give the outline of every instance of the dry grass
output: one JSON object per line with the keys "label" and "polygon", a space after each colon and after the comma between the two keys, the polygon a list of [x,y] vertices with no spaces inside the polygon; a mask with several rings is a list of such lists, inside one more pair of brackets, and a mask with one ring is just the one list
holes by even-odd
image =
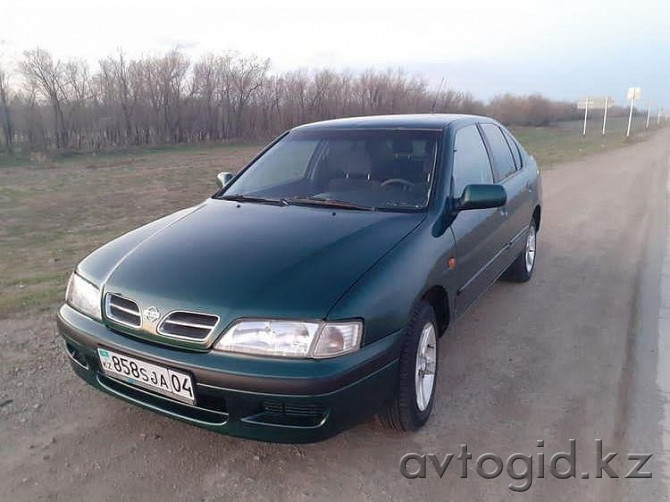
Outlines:
{"label": "dry grass", "polygon": [[37,165],[26,165],[0,169],[0,318],[26,308],[43,308],[52,305],[61,298],[68,275],[79,260],[95,248],[115,237],[161,216],[199,202],[216,190],[215,175],[222,170],[235,171],[246,163],[258,150],[260,146],[220,146],[216,147],[122,154],[97,157],[86,156]]}
{"label": "dry grass", "polygon": [[[583,121],[565,122],[549,127],[512,127],[511,130],[528,151],[534,155],[541,168],[547,168],[557,164],[612,149],[621,147],[640,140],[646,136],[645,126],[646,118],[641,116],[634,118],[631,139],[626,139],[627,117],[619,117],[608,120],[606,136],[601,136],[602,124],[602,116],[595,116],[587,123],[587,136],[582,136]],[[656,129],[655,121],[650,128],[650,132]]]}

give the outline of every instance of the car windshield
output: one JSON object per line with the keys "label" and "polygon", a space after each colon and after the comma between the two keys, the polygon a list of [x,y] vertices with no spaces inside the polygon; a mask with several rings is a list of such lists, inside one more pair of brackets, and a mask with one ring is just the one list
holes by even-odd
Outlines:
{"label": "car windshield", "polygon": [[358,210],[420,210],[426,207],[431,192],[440,137],[440,132],[431,130],[369,130],[365,129],[331,130],[293,131],[279,141],[260,157],[222,193],[218,194],[219,198],[241,201],[304,205],[319,205]]}

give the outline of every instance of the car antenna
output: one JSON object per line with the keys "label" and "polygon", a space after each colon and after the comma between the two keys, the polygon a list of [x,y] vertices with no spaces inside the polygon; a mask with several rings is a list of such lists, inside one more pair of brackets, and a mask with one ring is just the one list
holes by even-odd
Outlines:
{"label": "car antenna", "polygon": [[435,109],[440,91],[445,81],[445,77],[441,77],[440,83],[436,91],[433,103],[431,109],[431,113],[435,113]]}

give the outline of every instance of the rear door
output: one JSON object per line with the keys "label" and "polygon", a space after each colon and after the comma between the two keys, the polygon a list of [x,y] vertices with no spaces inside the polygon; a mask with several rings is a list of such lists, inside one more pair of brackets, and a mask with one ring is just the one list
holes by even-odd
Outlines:
{"label": "rear door", "polygon": [[513,154],[517,170],[515,185],[521,189],[517,196],[516,210],[514,214],[512,224],[517,230],[517,232],[512,242],[512,253],[514,257],[524,249],[526,233],[535,207],[535,193],[538,189],[537,184],[536,170],[533,166],[524,164],[524,156],[518,142],[507,129],[501,127],[506,139]]}
{"label": "rear door", "polygon": [[529,203],[528,190],[525,177],[521,175],[517,167],[517,159],[510,145],[511,138],[506,137],[501,127],[493,123],[482,123],[481,127],[492,158],[495,182],[501,184],[507,192],[507,202],[504,208],[505,221],[500,230],[500,239],[505,241],[512,247],[501,262],[503,269],[513,261],[517,254],[530,221],[531,212],[528,207]]}
{"label": "rear door", "polygon": [[[461,313],[482,293],[495,278],[496,262],[500,256],[501,246],[498,230],[503,223],[505,218],[499,208],[462,211],[457,214],[451,225],[456,244],[456,274],[457,282],[456,311]],[[465,186],[472,184],[486,184],[493,183],[493,174],[488,153],[477,125],[473,124],[457,130],[455,138],[452,177],[452,197],[460,197]]]}

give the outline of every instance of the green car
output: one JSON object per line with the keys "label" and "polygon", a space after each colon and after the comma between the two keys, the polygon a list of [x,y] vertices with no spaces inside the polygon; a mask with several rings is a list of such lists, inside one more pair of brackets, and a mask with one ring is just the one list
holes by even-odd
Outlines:
{"label": "green car", "polygon": [[387,427],[414,431],[427,421],[433,408],[439,364],[438,338],[500,275],[521,282],[531,279],[536,257],[536,236],[541,220],[541,184],[536,162],[504,127],[487,117],[431,114],[350,118],[303,125],[281,135],[237,174],[219,174],[220,191],[197,206],[174,213],[120,237],[93,252],[76,267],[67,287],[66,302],[58,312],[58,327],[75,372],[93,387],[129,402],[188,423],[234,436],[276,442],[311,442],[327,438],[375,412]]}

